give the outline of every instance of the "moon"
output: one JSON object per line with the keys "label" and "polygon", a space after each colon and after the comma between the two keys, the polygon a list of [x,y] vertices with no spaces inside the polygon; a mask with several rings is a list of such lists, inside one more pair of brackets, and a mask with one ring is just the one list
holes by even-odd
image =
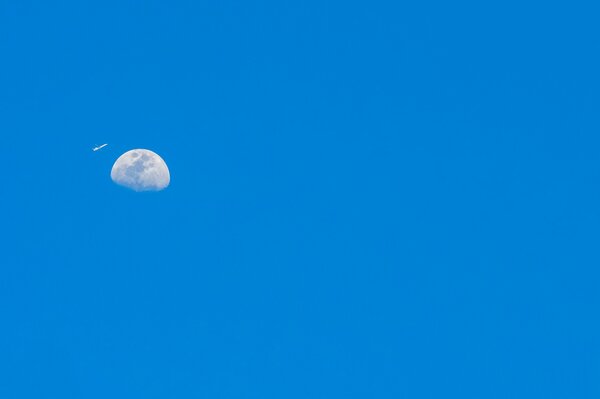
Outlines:
{"label": "moon", "polygon": [[111,172],[111,178],[117,184],[126,187],[135,191],[159,191],[164,189],[170,184],[170,172],[165,162],[159,155],[152,151],[144,149],[135,149],[127,152],[120,156],[113,165]]}

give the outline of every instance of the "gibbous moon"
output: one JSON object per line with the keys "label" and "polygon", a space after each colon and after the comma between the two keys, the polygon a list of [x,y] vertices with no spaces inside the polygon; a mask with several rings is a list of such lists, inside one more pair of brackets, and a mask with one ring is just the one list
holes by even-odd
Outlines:
{"label": "gibbous moon", "polygon": [[170,182],[170,175],[168,167],[162,158],[157,154],[152,151],[144,149],[135,149],[127,152],[120,156],[113,165],[111,172],[111,177],[114,182],[120,185],[136,191],[159,191],[167,187]]}

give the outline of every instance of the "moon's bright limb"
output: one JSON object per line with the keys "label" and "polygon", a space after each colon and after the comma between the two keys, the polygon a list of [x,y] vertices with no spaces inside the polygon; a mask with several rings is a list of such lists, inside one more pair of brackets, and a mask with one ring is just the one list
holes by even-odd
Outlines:
{"label": "moon's bright limb", "polygon": [[135,149],[127,152],[120,156],[113,165],[111,172],[111,177],[114,182],[118,184],[136,191],[159,191],[167,187],[170,182],[170,175],[168,167],[162,158],[157,154],[152,151],[144,149]]}

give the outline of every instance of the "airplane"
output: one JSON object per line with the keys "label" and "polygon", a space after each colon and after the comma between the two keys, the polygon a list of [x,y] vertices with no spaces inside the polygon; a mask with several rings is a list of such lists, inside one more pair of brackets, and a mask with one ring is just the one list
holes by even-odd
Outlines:
{"label": "airplane", "polygon": [[97,151],[107,146],[109,144],[102,144],[104,145],[97,146],[92,149],[92,151],[96,152]]}

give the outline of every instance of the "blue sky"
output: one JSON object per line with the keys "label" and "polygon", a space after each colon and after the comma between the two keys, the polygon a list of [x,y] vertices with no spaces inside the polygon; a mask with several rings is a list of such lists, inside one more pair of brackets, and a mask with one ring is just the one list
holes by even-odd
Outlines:
{"label": "blue sky", "polygon": [[[0,287],[0,398],[597,398],[600,393],[599,255],[599,36],[597,7],[543,2],[348,2],[334,1],[276,2],[106,1],[96,3],[12,1],[0,2],[0,132],[2,140]],[[171,187],[159,193],[134,193],[112,183],[109,169],[120,154],[136,147],[159,152],[171,170]],[[110,146],[94,154],[90,148],[106,141]]]}

